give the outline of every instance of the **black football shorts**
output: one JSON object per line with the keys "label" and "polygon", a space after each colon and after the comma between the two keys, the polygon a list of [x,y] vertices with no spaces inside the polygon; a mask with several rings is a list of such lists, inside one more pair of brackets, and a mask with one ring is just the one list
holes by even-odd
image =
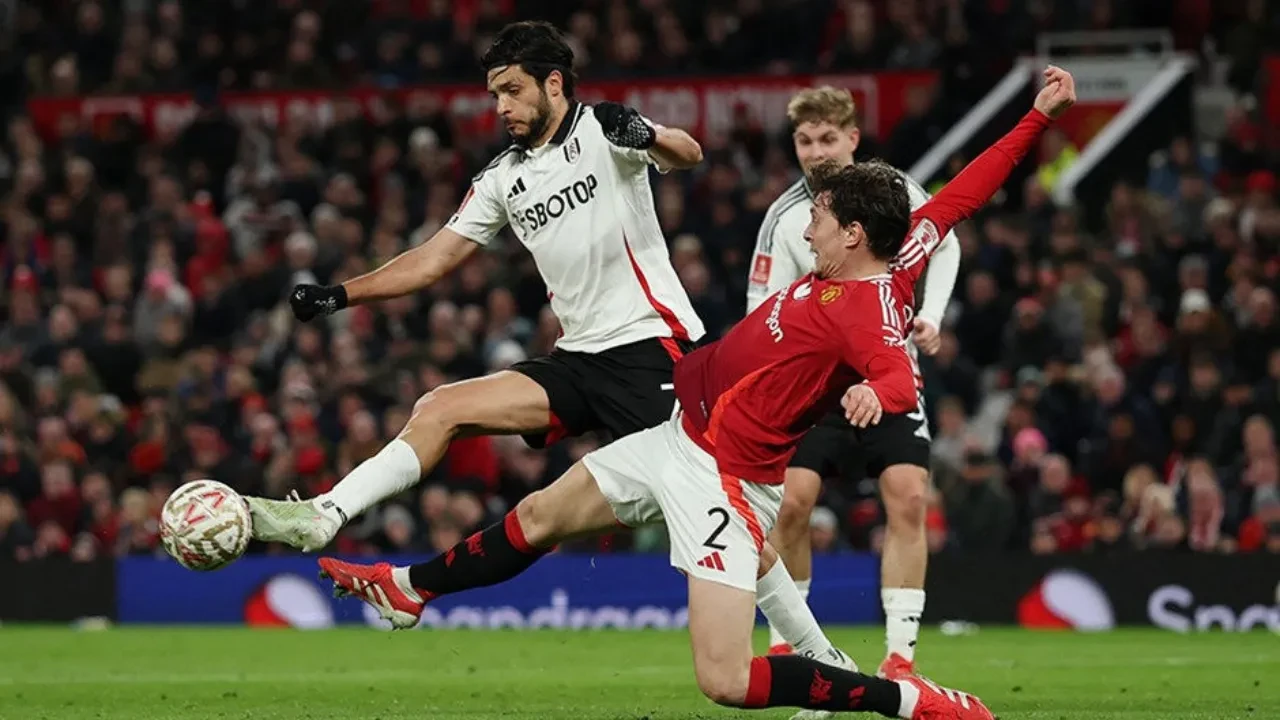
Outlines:
{"label": "black football shorts", "polygon": [[913,465],[929,469],[931,438],[922,405],[915,412],[884,415],[878,425],[863,429],[852,427],[840,411],[828,415],[802,438],[788,466],[809,469],[824,477],[837,477],[849,482],[858,482],[867,477],[877,477],[888,467],[899,464]]}
{"label": "black football shorts", "polygon": [[509,369],[527,376],[543,387],[549,398],[553,424],[547,433],[523,436],[526,442],[532,448],[544,448],[562,439],[600,430],[613,439],[656,426],[670,418],[674,407],[673,372],[676,361],[694,348],[693,343],[665,338],[652,338],[594,353],[577,352],[556,349],[547,355],[516,363]]}

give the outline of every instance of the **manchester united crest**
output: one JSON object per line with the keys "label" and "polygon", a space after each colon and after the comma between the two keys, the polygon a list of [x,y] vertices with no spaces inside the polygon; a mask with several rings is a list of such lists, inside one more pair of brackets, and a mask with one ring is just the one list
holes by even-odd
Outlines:
{"label": "manchester united crest", "polygon": [[843,288],[840,286],[828,286],[830,287],[824,288],[819,297],[820,304],[824,305],[829,304],[839,298],[843,292]]}

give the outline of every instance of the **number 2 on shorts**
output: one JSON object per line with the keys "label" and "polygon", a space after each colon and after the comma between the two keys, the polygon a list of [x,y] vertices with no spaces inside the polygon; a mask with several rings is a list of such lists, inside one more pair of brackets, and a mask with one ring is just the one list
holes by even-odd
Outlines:
{"label": "number 2 on shorts", "polygon": [[727,546],[717,542],[717,539],[725,529],[729,523],[730,519],[729,513],[724,509],[719,507],[715,507],[708,510],[707,515],[713,517],[718,516],[720,520],[718,525],[704,542],[703,545],[714,550],[726,550]]}

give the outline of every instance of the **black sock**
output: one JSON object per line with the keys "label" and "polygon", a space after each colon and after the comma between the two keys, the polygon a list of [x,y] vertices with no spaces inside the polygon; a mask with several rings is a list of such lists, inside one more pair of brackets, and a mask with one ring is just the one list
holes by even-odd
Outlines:
{"label": "black sock", "polygon": [[898,717],[901,701],[901,690],[895,682],[829,666],[812,659],[795,655],[774,655],[752,659],[749,686],[744,707],[755,708],[784,706],[833,711],[876,712],[889,717]]}
{"label": "black sock", "polygon": [[410,566],[409,575],[412,586],[428,599],[473,588],[497,584],[521,574],[549,550],[532,547],[526,539],[514,509],[503,520],[475,534],[432,560]]}

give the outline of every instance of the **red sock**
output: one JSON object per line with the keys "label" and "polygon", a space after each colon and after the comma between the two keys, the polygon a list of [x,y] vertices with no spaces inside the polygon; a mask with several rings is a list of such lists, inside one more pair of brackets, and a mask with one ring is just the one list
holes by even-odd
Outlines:
{"label": "red sock", "polygon": [[794,707],[841,712],[876,712],[889,717],[897,717],[901,702],[900,688],[894,682],[829,666],[812,659],[795,655],[776,655],[752,658],[749,683],[743,706],[747,708]]}

